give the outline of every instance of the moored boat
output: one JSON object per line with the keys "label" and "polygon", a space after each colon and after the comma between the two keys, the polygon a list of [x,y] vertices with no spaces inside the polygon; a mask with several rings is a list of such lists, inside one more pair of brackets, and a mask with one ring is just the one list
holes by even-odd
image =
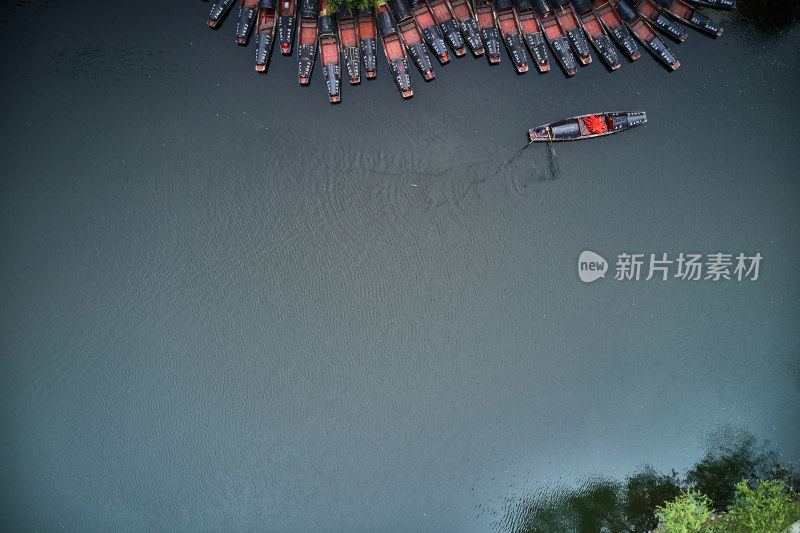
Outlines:
{"label": "moored boat", "polygon": [[494,10],[491,0],[476,0],[475,11],[482,40],[485,51],[490,64],[497,64],[501,61],[500,50],[500,35],[496,25]]}
{"label": "moored boat", "polygon": [[457,21],[448,0],[429,0],[428,3],[433,13],[443,35],[454,52],[457,57],[461,57],[466,53],[464,41]]}
{"label": "moored boat", "polygon": [[346,71],[351,84],[359,84],[361,75],[358,27],[355,19],[346,1],[342,1],[339,5],[337,16],[339,41]]}
{"label": "moored boat", "polygon": [[477,21],[471,6],[468,0],[448,0],[457,20],[463,36],[475,57],[479,56],[483,54],[484,50]]}
{"label": "moored boat", "polygon": [[506,46],[507,50],[518,73],[523,73],[528,71],[528,60],[525,48],[525,44],[516,14],[513,7],[513,0],[494,0],[495,14],[497,26]]}
{"label": "moored boat", "polygon": [[377,29],[381,36],[383,44],[384,53],[395,81],[403,97],[406,98],[413,96],[413,90],[408,68],[408,62],[401,35],[392,15],[384,1],[377,9],[376,16]]}
{"label": "moored boat", "polygon": [[559,23],[569,42],[576,56],[582,65],[588,65],[592,60],[589,49],[589,45],[584,35],[577,17],[571,5],[568,0],[555,0],[556,6],[555,10]]}
{"label": "moored boat", "polygon": [[449,56],[446,44],[442,32],[432,11],[425,0],[417,0],[415,5],[412,0],[410,8],[414,18],[429,48],[437,58],[441,64],[449,63]]}
{"label": "moored boat", "polygon": [[533,0],[532,2],[539,19],[543,33],[547,40],[556,58],[567,76],[571,76],[575,74],[577,68],[575,59],[570,49],[569,43],[561,27],[558,22],[556,15],[547,0]]}
{"label": "moored boat", "polygon": [[617,52],[610,38],[606,32],[601,21],[588,0],[572,0],[573,5],[577,13],[580,24],[588,39],[596,49],[601,59],[612,71],[619,68],[620,64]]}
{"label": "moored boat", "polygon": [[407,50],[413,61],[427,82],[434,79],[435,75],[427,47],[423,39],[422,34],[411,12],[406,0],[389,0],[389,6],[391,10],[401,34]]}
{"label": "moored boat", "polygon": [[714,37],[722,36],[723,29],[716,23],[700,11],[682,0],[656,0],[654,1],[678,19],[697,29]]}
{"label": "moored boat", "polygon": [[367,79],[374,79],[377,74],[377,30],[375,18],[375,9],[371,6],[358,9],[356,20],[360,44],[361,59],[365,75]]}
{"label": "moored boat", "polygon": [[641,56],[637,44],[624,22],[612,5],[609,0],[594,0],[593,6],[598,16],[606,29],[632,62],[636,60]]}
{"label": "moored boat", "polygon": [[228,10],[232,7],[234,0],[215,0],[212,4],[208,20],[208,25],[214,29],[221,22]]}
{"label": "moored boat", "polygon": [[660,6],[651,0],[639,0],[634,3],[632,0],[627,3],[632,7],[649,22],[669,37],[679,42],[683,42],[687,37],[686,30],[671,18],[671,17],[664,13]]}
{"label": "moored boat", "polygon": [[736,6],[736,0],[690,0],[694,3],[702,6],[719,8],[734,9]]}
{"label": "moored boat", "polygon": [[241,0],[239,15],[236,31],[236,42],[240,45],[246,45],[254,23],[258,9],[258,0]]}
{"label": "moored boat", "polygon": [[330,102],[335,103],[339,102],[341,98],[341,85],[340,54],[335,15],[328,13],[327,0],[321,0],[321,5],[320,14],[317,21],[318,45],[323,71]]}
{"label": "moored boat", "polygon": [[278,40],[280,45],[282,55],[291,55],[295,31],[296,7],[296,0],[280,0],[278,15]]}
{"label": "moored boat", "polygon": [[300,22],[298,26],[298,33],[297,37],[298,47],[297,55],[298,59],[298,78],[301,85],[308,85],[314,65],[317,47],[317,21],[319,14],[319,5],[318,0],[300,0],[299,8],[300,16]]}
{"label": "moored boat", "polygon": [[546,141],[560,141],[575,140],[599,137],[626,130],[639,125],[646,123],[646,112],[604,112],[577,116],[529,129],[529,142]]}
{"label": "moored boat", "polygon": [[549,59],[546,50],[545,39],[532,5],[529,0],[514,0],[518,22],[529,51],[540,72],[545,72],[549,71]]}
{"label": "moored boat", "polygon": [[659,60],[668,68],[672,70],[679,68],[680,64],[674,55],[658,36],[649,24],[623,0],[611,0],[616,10],[639,41],[644,46]]}
{"label": "moored boat", "polygon": [[271,53],[277,25],[277,0],[260,0],[257,21],[255,42],[256,54],[256,62],[255,67],[256,71],[262,72],[266,69]]}

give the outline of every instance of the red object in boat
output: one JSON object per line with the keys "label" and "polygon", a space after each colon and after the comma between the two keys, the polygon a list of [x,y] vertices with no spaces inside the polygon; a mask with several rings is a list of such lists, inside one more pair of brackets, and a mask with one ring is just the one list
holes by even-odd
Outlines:
{"label": "red object in boat", "polygon": [[586,126],[590,133],[596,134],[603,133],[607,131],[607,126],[605,122],[602,117],[598,117],[593,115],[589,115],[582,118]]}

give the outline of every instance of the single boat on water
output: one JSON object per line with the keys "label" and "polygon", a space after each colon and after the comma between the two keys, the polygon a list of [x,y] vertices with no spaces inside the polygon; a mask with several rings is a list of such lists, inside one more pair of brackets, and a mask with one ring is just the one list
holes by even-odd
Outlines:
{"label": "single boat on water", "polygon": [[212,4],[208,20],[208,25],[214,29],[221,21],[228,10],[232,7],[234,0],[215,0]]}
{"label": "single boat on water", "polygon": [[495,6],[495,14],[497,26],[504,41],[508,52],[518,73],[523,73],[528,71],[528,60],[525,48],[525,44],[516,14],[513,7],[513,0],[494,0]]}
{"label": "single boat on water", "polygon": [[434,79],[435,75],[427,47],[423,39],[422,34],[411,12],[406,0],[389,0],[389,6],[394,16],[401,34],[407,50],[413,61],[427,82]]}
{"label": "single boat on water", "polygon": [[543,125],[529,130],[529,142],[544,141],[562,141],[584,139],[603,136],[626,130],[644,123],[647,121],[645,112],[607,112],[582,115]]}
{"label": "single boat on water", "polygon": [[449,62],[449,56],[446,44],[442,32],[432,11],[425,0],[416,0],[416,3],[412,0],[411,11],[423,36],[425,41],[430,49],[442,65]]}
{"label": "single boat on water", "polygon": [[593,5],[596,12],[606,29],[631,61],[635,61],[641,56],[635,40],[621,18],[612,5],[609,0],[594,0]]}
{"label": "single boat on water", "polygon": [[297,38],[298,44],[298,78],[301,85],[308,85],[314,65],[317,47],[317,21],[319,13],[319,5],[318,0],[300,0],[299,10],[300,12],[300,21]]}
{"label": "single boat on water", "polygon": [[277,30],[282,55],[291,55],[295,29],[295,24],[296,0],[278,0],[281,2],[279,7],[278,30]]}
{"label": "single boat on water", "polygon": [[382,39],[385,56],[389,65],[390,70],[401,93],[404,98],[408,98],[414,95],[408,68],[408,63],[401,35],[393,17],[384,1],[377,9],[376,17],[377,27]]}
{"label": "single boat on water", "polygon": [[623,0],[610,0],[619,14],[623,18],[630,29],[640,42],[644,46],[658,59],[668,68],[672,70],[679,68],[680,63],[642,16],[637,13]]}
{"label": "single boat on water", "polygon": [[373,7],[369,6],[358,10],[356,19],[360,44],[361,59],[364,71],[367,79],[374,79],[377,74],[377,28],[375,20],[375,11]]}
{"label": "single boat on water", "polygon": [[532,5],[529,0],[514,0],[517,17],[518,22],[529,51],[536,64],[541,73],[549,71],[549,60],[546,48],[545,39]]}
{"label": "single boat on water", "polygon": [[433,13],[443,35],[454,52],[457,57],[463,56],[466,51],[463,37],[459,28],[459,26],[448,0],[430,0],[428,3]]}
{"label": "single boat on water", "polygon": [[341,85],[340,54],[335,15],[328,13],[327,0],[322,0],[321,4],[320,15],[317,22],[318,42],[318,46],[325,80],[330,102],[335,103],[339,102],[341,98]]}
{"label": "single boat on water", "polygon": [[656,0],[654,1],[678,19],[683,21],[691,26],[712,36],[717,37],[722,35],[723,29],[711,19],[701,12],[682,0]]}
{"label": "single boat on water", "polygon": [[501,61],[500,52],[500,35],[496,26],[495,14],[491,0],[476,0],[475,12],[483,44],[485,50],[490,64],[497,64]]}
{"label": "single boat on water", "polygon": [[578,15],[578,19],[584,32],[599,54],[601,59],[612,71],[619,68],[620,64],[617,52],[601,21],[588,0],[572,0],[573,5]]}
{"label": "single boat on water", "polygon": [[589,45],[584,35],[577,17],[573,9],[568,0],[555,0],[557,6],[555,10],[558,21],[570,44],[575,54],[582,65],[588,65],[592,60],[589,49]]}
{"label": "single boat on water", "polygon": [[557,17],[547,0],[532,0],[534,8],[539,18],[543,33],[548,41],[555,56],[567,76],[571,76],[575,74],[577,68],[575,59],[570,49],[569,43],[557,19]]}
{"label": "single boat on water", "polygon": [[255,46],[256,50],[256,59],[255,70],[261,72],[265,71],[270,58],[277,26],[277,0],[260,0],[257,20]]}
{"label": "single boat on water", "polygon": [[339,41],[346,71],[351,84],[356,84],[360,83],[360,60],[358,26],[355,19],[346,1],[340,3],[337,14]]}
{"label": "single boat on water", "polygon": [[258,0],[241,0],[239,15],[236,31],[236,42],[240,45],[246,45],[249,36],[255,21],[258,8]]}
{"label": "single boat on water", "polygon": [[477,21],[471,6],[468,0],[448,0],[457,20],[463,36],[470,48],[474,56],[479,56],[483,54],[484,50]]}
{"label": "single boat on water", "polygon": [[639,0],[634,3],[632,1],[628,4],[640,13],[642,16],[654,26],[662,31],[666,35],[680,43],[684,41],[687,37],[685,29],[676,22],[669,16],[664,13],[660,6],[651,0]]}

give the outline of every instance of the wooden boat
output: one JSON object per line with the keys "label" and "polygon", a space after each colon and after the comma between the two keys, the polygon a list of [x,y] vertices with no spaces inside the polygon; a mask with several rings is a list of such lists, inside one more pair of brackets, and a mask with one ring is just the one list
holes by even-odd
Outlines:
{"label": "wooden boat", "polygon": [[339,44],[340,45],[346,71],[351,84],[359,84],[361,76],[358,26],[356,20],[346,1],[344,1],[339,4],[337,15]]}
{"label": "wooden boat", "polygon": [[555,12],[560,25],[568,40],[575,54],[582,65],[588,65],[592,60],[589,49],[589,45],[584,35],[577,17],[573,9],[568,0],[555,0],[556,4]]}
{"label": "wooden boat", "polygon": [[478,57],[484,53],[484,50],[477,21],[471,6],[468,0],[448,0],[457,20],[463,36],[471,50],[474,56]]}
{"label": "wooden boat", "polygon": [[241,0],[239,15],[236,31],[236,42],[240,45],[246,45],[249,36],[255,21],[258,8],[258,0]]}
{"label": "wooden boat", "polygon": [[585,139],[599,137],[626,130],[642,124],[646,123],[646,112],[607,112],[582,115],[543,125],[529,130],[529,142],[546,141],[561,141]]}
{"label": "wooden boat", "polygon": [[335,15],[328,13],[327,0],[321,0],[321,5],[320,14],[317,21],[318,47],[325,80],[330,102],[335,103],[339,102],[341,98],[341,86],[340,53]]}
{"label": "wooden boat", "polygon": [[429,0],[428,3],[431,9],[443,35],[454,52],[457,57],[463,56],[466,51],[463,37],[459,28],[459,26],[448,0]]}
{"label": "wooden boat", "polygon": [[291,55],[295,31],[295,24],[296,0],[279,0],[280,3],[278,13],[278,27],[277,32],[282,55]]}
{"label": "wooden boat", "polygon": [[415,20],[429,48],[437,58],[442,65],[450,61],[447,48],[442,32],[432,11],[425,0],[417,0],[417,3],[411,5],[411,11]]}
{"label": "wooden boat", "polygon": [[619,68],[620,64],[617,52],[599,17],[595,12],[589,0],[572,0],[573,5],[577,13],[579,22],[584,32],[598,53],[601,59],[612,71]]}
{"label": "wooden boat", "polygon": [[383,2],[377,9],[376,16],[377,29],[381,36],[383,44],[384,53],[395,81],[403,97],[406,98],[413,96],[413,90],[409,73],[408,61],[406,55],[402,38],[398,28],[387,5]]}
{"label": "wooden boat", "polygon": [[265,71],[270,58],[277,26],[277,2],[280,0],[260,0],[257,20],[256,33],[256,61],[255,70],[261,72]]}
{"label": "wooden boat", "polygon": [[694,3],[702,6],[719,8],[734,9],[736,6],[736,0],[690,0]]}
{"label": "wooden boat", "polygon": [[375,79],[377,72],[377,29],[375,19],[375,12],[373,7],[369,6],[358,10],[356,20],[359,39],[362,64],[367,79]]}
{"label": "wooden boat", "polygon": [[518,73],[523,73],[528,71],[528,59],[525,50],[525,44],[516,14],[513,7],[513,0],[494,0],[495,14],[496,24],[506,46],[507,50]]}
{"label": "wooden boat", "polygon": [[667,47],[648,23],[623,0],[610,0],[614,7],[641,44],[647,48],[650,52],[668,68],[672,70],[679,68],[680,64],[676,57]]}
{"label": "wooden boat", "polygon": [[545,38],[542,32],[537,17],[529,0],[514,0],[518,22],[529,51],[536,64],[540,72],[545,72],[549,71],[549,59],[546,50]]}
{"label": "wooden boat", "polygon": [[213,28],[216,28],[230,8],[231,8],[235,0],[217,0],[212,2],[212,6],[210,12],[208,20],[208,25]]}
{"label": "wooden boat", "polygon": [[635,40],[621,18],[612,5],[609,0],[594,0],[593,6],[598,16],[606,29],[631,61],[635,61],[641,56]]}
{"label": "wooden boat", "polygon": [[532,2],[539,19],[543,33],[549,44],[556,58],[567,76],[571,76],[575,74],[576,70],[576,63],[566,36],[558,22],[557,17],[551,6],[548,4],[549,0],[533,0]]}
{"label": "wooden boat", "polygon": [[300,0],[299,10],[300,14],[300,22],[297,35],[298,49],[297,55],[298,59],[298,78],[301,85],[308,85],[315,61],[317,46],[317,20],[319,13],[319,5],[318,0]]}
{"label": "wooden boat", "polygon": [[675,17],[691,26],[716,38],[722,35],[723,29],[712,20],[701,12],[682,0],[655,0],[655,2],[665,9]]}
{"label": "wooden boat", "polygon": [[660,6],[651,0],[638,0],[634,5],[628,4],[632,7],[649,22],[669,37],[679,42],[683,42],[687,37],[685,29],[663,12]]}
{"label": "wooden boat", "polygon": [[389,0],[389,7],[396,21],[406,47],[408,54],[423,76],[426,81],[434,80],[435,75],[427,47],[423,39],[422,34],[411,12],[406,0]]}
{"label": "wooden boat", "polygon": [[485,51],[490,64],[496,64],[500,63],[500,34],[496,26],[496,20],[493,5],[491,0],[476,0],[475,11],[482,40]]}

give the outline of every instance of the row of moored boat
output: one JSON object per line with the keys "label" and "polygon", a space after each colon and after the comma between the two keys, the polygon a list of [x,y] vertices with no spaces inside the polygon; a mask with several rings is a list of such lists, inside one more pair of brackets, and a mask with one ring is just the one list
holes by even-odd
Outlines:
{"label": "row of moored boat", "polygon": [[[251,33],[255,32],[256,71],[265,71],[269,63],[274,41],[278,40],[282,55],[291,55],[294,41],[297,45],[299,84],[308,85],[316,59],[319,54],[330,101],[334,103],[341,99],[342,66],[351,84],[359,84],[362,77],[375,78],[377,71],[377,48],[379,35],[389,68],[402,95],[407,98],[413,95],[409,66],[409,56],[426,81],[435,77],[431,53],[441,65],[450,61],[450,49],[458,57],[465,55],[467,47],[474,56],[486,55],[492,65],[500,62],[502,41],[518,73],[528,71],[530,56],[540,73],[550,70],[549,49],[567,76],[575,75],[578,66],[591,63],[590,47],[594,48],[605,65],[613,71],[621,66],[617,47],[631,61],[640,58],[639,45],[644,46],[669,69],[679,68],[679,62],[657,34],[653,26],[679,43],[686,39],[685,24],[714,37],[722,35],[722,29],[692,4],[734,9],[736,0],[627,0],[409,0],[381,0],[377,7],[366,7],[352,11],[345,0],[337,6],[328,6],[328,0],[240,0],[240,7],[236,30],[236,42],[246,46]],[[211,28],[218,25],[236,0],[215,0],[208,21]]]}

